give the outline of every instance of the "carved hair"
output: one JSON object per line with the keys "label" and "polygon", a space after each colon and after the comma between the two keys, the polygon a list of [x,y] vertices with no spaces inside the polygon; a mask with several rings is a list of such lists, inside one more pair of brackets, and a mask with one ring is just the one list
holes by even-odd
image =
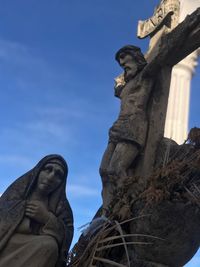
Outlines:
{"label": "carved hair", "polygon": [[120,65],[120,55],[123,53],[131,55],[136,62],[138,66],[138,70],[140,70],[144,68],[144,67],[147,63],[144,57],[143,53],[142,53],[140,48],[132,45],[127,45],[123,47],[116,53],[115,58],[118,62]]}

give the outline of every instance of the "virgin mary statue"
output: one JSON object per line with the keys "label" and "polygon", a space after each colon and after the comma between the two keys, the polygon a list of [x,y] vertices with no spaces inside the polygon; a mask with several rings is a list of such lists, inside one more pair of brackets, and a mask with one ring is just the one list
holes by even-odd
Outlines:
{"label": "virgin mary statue", "polygon": [[3,194],[0,198],[0,267],[62,267],[66,265],[66,259],[73,235],[73,218],[72,211],[65,193],[66,180],[68,169],[65,161],[60,155],[49,155],[42,159],[35,167],[12,183]]}

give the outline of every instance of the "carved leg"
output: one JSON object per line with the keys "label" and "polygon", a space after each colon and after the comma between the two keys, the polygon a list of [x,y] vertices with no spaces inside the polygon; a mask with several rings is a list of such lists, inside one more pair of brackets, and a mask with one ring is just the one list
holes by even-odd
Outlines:
{"label": "carved leg", "polygon": [[107,210],[110,203],[111,202],[114,188],[114,186],[108,174],[108,168],[114,151],[116,147],[116,144],[111,142],[109,142],[107,147],[104,153],[101,163],[99,171],[102,179],[102,187],[103,185],[102,193],[103,205],[103,209],[102,214],[105,215],[107,214]]}
{"label": "carved leg", "polygon": [[116,144],[112,142],[109,142],[107,147],[103,155],[99,171],[102,178],[102,182],[104,183],[104,179],[107,175],[108,174],[108,170],[111,160],[112,157],[115,149],[116,148]]}
{"label": "carved leg", "polygon": [[139,151],[137,146],[135,144],[128,142],[121,142],[119,143],[118,143],[115,149],[113,154],[108,168],[108,172],[117,178],[117,183],[118,185],[123,184],[124,179],[128,178],[127,177],[127,171],[131,165],[134,161],[137,156]]}
{"label": "carved leg", "polygon": [[113,198],[113,191],[123,185],[124,180],[127,178],[127,171],[130,166],[133,162],[138,154],[138,149],[136,145],[131,143],[125,142],[121,142],[116,145],[110,142],[105,152],[101,163],[100,172],[102,178],[103,188],[102,192],[103,204],[103,214],[105,215],[107,214],[107,210],[109,210],[109,206]]}

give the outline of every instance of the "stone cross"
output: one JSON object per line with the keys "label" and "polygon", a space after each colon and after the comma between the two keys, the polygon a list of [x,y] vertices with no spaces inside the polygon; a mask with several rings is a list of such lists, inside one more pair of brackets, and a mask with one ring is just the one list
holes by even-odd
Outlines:
{"label": "stone cross", "polygon": [[148,35],[150,38],[149,50],[145,56],[147,60],[148,61],[149,61],[154,57],[156,52],[159,48],[160,41],[162,36],[168,33],[178,25],[179,19],[180,8],[180,4],[179,0],[162,0],[160,4],[155,8],[154,13],[152,17],[144,21],[139,20],[138,27],[138,31],[137,36],[141,39],[146,38]]}
{"label": "stone cross", "polygon": [[[143,158],[138,168],[138,172],[140,175],[142,170],[142,176],[147,176],[153,169],[156,151],[158,145],[164,134],[164,128],[169,92],[172,67],[200,46],[200,8],[196,12],[189,16],[180,24],[171,31],[173,23],[174,26],[177,22],[177,16],[179,9],[178,0],[163,0],[159,6],[155,10],[153,17],[143,22],[139,22],[139,29],[138,33],[140,37],[144,37],[148,35],[152,36],[150,49],[147,55],[147,59],[149,66],[152,70],[159,65],[161,66],[159,73],[154,73],[155,77],[155,83],[153,93],[151,97],[151,103],[149,103],[149,108],[148,112],[149,116],[149,128]],[[142,164],[144,168],[140,168]]]}
{"label": "stone cross", "polygon": [[[173,69],[172,73],[170,89],[165,126],[164,136],[174,140],[179,144],[182,144],[187,139],[188,131],[189,104],[192,77],[195,72],[195,68],[197,64],[198,49],[176,65]],[[166,0],[168,1],[163,1],[156,7],[153,15],[151,18],[144,21],[139,21],[138,26],[138,38],[143,38],[150,37],[149,48],[145,56],[148,61],[153,57],[155,52],[158,48],[162,36],[168,33],[176,27],[180,22],[184,20],[187,14],[190,14],[200,6],[200,0]]]}

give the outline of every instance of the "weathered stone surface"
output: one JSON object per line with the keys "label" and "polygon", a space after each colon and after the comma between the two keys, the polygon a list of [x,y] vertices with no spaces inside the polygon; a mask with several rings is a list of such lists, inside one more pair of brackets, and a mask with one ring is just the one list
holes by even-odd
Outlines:
{"label": "weathered stone surface", "polygon": [[103,204],[105,211],[111,200],[112,190],[115,185],[119,187],[123,180],[129,176],[140,176],[147,179],[154,169],[156,150],[160,141],[162,140],[164,133],[164,128],[172,69],[173,65],[190,53],[198,48],[200,44],[200,8],[191,15],[187,17],[185,21],[180,24],[169,34],[164,36],[159,48],[158,52],[154,59],[147,64],[139,48],[132,46],[126,46],[119,50],[116,55],[116,59],[125,71],[125,84],[117,88],[117,95],[121,100],[121,106],[119,116],[109,131],[109,142],[101,163],[100,172],[103,183]]}
{"label": "weathered stone surface", "polygon": [[174,142],[163,138],[171,72],[173,65],[195,50],[200,46],[200,8],[189,16],[171,32],[163,37],[155,55],[150,61],[146,62],[139,48],[128,45],[119,50],[116,55],[116,59],[124,70],[124,80],[122,79],[116,88],[115,95],[121,99],[121,108],[118,118],[109,131],[109,142],[101,163],[100,170],[103,186],[103,209],[99,213],[108,217],[96,231],[90,232],[94,225],[95,219],[91,224],[86,236],[82,235],[73,252],[72,261],[69,266],[79,267],[98,266],[104,267],[115,266],[123,267],[127,266],[142,267],[179,267],[183,265],[194,255],[200,244],[200,229],[199,225],[200,213],[200,168],[199,129],[195,129],[189,139],[190,143],[179,146]]}
{"label": "weathered stone surface", "polygon": [[71,209],[66,197],[65,190],[66,180],[68,169],[65,161],[60,155],[49,155],[44,158],[31,170],[19,178],[12,184],[7,189],[0,198],[0,267],[14,266],[19,267],[23,266],[36,267],[53,267],[57,266],[60,267],[65,265],[66,255],[69,249],[73,235],[73,217]]}

